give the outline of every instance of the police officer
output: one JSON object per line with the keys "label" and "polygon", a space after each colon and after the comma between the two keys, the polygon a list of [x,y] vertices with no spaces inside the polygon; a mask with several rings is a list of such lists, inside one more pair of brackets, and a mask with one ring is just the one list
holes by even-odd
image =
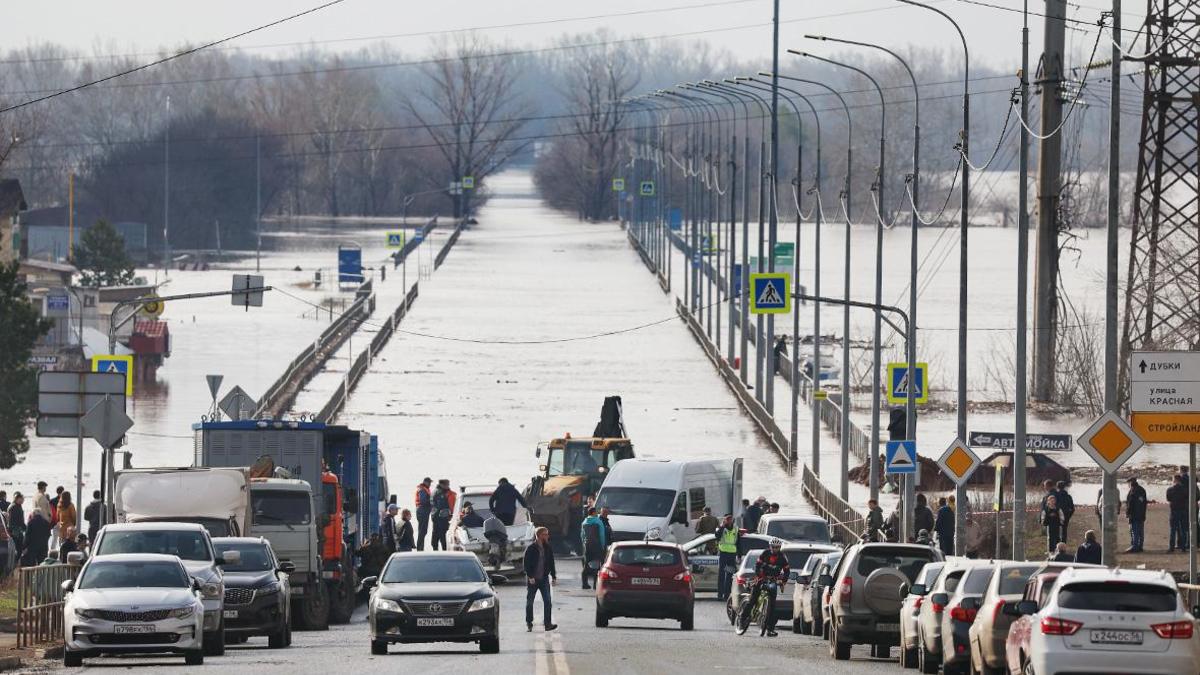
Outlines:
{"label": "police officer", "polygon": [[718,553],[718,585],[717,594],[718,600],[725,600],[730,596],[733,577],[736,572],[738,562],[737,558],[741,532],[735,525],[733,515],[726,513],[720,527],[715,531]]}

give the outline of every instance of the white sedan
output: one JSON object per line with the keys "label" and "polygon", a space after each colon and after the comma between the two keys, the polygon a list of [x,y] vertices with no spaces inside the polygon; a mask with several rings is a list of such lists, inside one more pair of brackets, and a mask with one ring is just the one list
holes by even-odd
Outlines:
{"label": "white sedan", "polygon": [[201,665],[203,661],[203,623],[204,611],[199,582],[192,579],[177,556],[156,554],[115,554],[91,558],[83,567],[77,579],[64,582],[64,666],[80,667],[84,658],[103,654],[152,653],[183,654],[187,665]]}
{"label": "white sedan", "polygon": [[[469,501],[476,512],[484,522],[492,515],[488,505],[494,487],[462,487],[458,499],[459,511],[453,515],[450,533],[450,539],[453,550],[467,551],[475,554],[485,568],[491,569],[489,562],[489,541],[483,536],[483,527],[465,527],[460,523],[462,515],[461,508]],[[512,525],[505,528],[508,536],[504,561],[498,566],[498,570],[522,570],[524,551],[534,540],[535,527],[526,508],[518,504]]]}

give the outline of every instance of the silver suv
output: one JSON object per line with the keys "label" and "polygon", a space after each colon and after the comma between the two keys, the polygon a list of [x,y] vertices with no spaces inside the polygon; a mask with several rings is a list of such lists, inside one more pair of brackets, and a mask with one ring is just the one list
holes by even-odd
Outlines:
{"label": "silver suv", "polygon": [[831,586],[829,609],[829,644],[831,657],[847,661],[853,644],[870,644],[872,657],[888,659],[891,647],[900,644],[901,585],[913,584],[922,568],[929,562],[943,560],[942,553],[926,545],[887,543],[859,543],[848,547],[832,575],[823,575],[819,583]]}

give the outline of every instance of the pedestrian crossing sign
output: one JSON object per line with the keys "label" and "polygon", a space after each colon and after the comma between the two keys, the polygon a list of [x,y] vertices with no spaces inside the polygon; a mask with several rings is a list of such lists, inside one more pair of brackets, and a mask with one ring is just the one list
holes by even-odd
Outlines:
{"label": "pedestrian crossing sign", "polygon": [[92,360],[92,372],[116,373],[125,375],[125,390],[126,396],[132,396],[133,390],[132,375],[133,355],[93,355]]}
{"label": "pedestrian crossing sign", "polygon": [[405,235],[404,231],[391,231],[387,233],[387,248],[392,249],[396,249],[403,248],[405,241]]}
{"label": "pedestrian crossing sign", "polygon": [[[908,364],[903,363],[889,363],[887,369],[888,379],[887,399],[890,404],[904,404],[908,402],[909,398],[910,379],[908,375]],[[915,363],[915,375],[912,379],[913,401],[919,404],[927,403],[929,395],[928,378],[928,367],[926,363]]]}
{"label": "pedestrian crossing sign", "polygon": [[612,191],[617,192],[621,192],[625,191],[625,182],[624,178],[614,178],[612,181]]}
{"label": "pedestrian crossing sign", "polygon": [[462,189],[475,189],[475,180],[473,176],[464,176],[461,181],[460,185]]}
{"label": "pedestrian crossing sign", "polygon": [[654,181],[641,181],[639,191],[640,195],[645,197],[654,196],[655,194],[655,185]]}
{"label": "pedestrian crossing sign", "polygon": [[885,474],[915,474],[917,470],[917,454],[915,440],[902,440],[900,441],[888,441],[886,447]]}
{"label": "pedestrian crossing sign", "polygon": [[752,314],[786,314],[791,312],[791,296],[789,290],[791,283],[791,275],[787,273],[756,273],[750,275],[750,308]]}

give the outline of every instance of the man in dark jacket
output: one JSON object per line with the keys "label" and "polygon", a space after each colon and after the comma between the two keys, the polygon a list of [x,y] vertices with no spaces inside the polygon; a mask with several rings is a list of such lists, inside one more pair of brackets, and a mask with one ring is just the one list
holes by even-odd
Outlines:
{"label": "man in dark jacket", "polygon": [[489,509],[507,526],[512,526],[515,516],[518,502],[523,508],[528,508],[526,501],[519,491],[506,478],[502,477],[489,499]]}
{"label": "man in dark jacket", "polygon": [[431,549],[436,551],[441,545],[441,550],[448,550],[446,538],[449,528],[453,507],[450,496],[450,491],[439,482],[431,499],[432,507],[431,519],[432,523],[432,538]]}
{"label": "man in dark jacket", "polygon": [[94,490],[93,495],[93,500],[84,508],[83,518],[88,521],[87,535],[89,540],[94,541],[100,527],[100,523],[102,511],[101,490]]}
{"label": "man in dark jacket", "polygon": [[1188,488],[1180,474],[1173,477],[1173,485],[1166,490],[1166,499],[1170,508],[1169,517],[1169,526],[1170,530],[1168,552],[1174,551],[1177,547],[1182,551],[1188,550]]}
{"label": "man in dark jacket", "polygon": [[749,532],[756,532],[760,520],[763,513],[763,506],[766,502],[765,497],[760,497],[754,502],[745,507],[742,516],[742,528]]}
{"label": "man in dark jacket", "polygon": [[1066,481],[1061,480],[1056,482],[1054,493],[1056,497],[1058,507],[1062,514],[1061,531],[1061,541],[1068,542],[1068,537],[1067,532],[1069,523],[1071,520],[1075,511],[1075,506],[1072,496],[1068,493]]}
{"label": "man in dark jacket", "polygon": [[411,552],[415,547],[413,525],[411,521],[412,513],[408,508],[401,511],[401,520],[398,525],[397,532],[397,552]]}
{"label": "man in dark jacket", "polygon": [[528,546],[524,553],[523,570],[527,579],[527,597],[525,614],[527,631],[532,631],[533,621],[533,604],[535,596],[540,593],[542,598],[545,631],[551,631],[558,627],[552,621],[552,606],[550,586],[557,581],[554,555],[549,541],[550,537],[549,529],[539,526],[535,532],[535,541]]}
{"label": "man in dark jacket", "polygon": [[429,477],[425,477],[422,482],[417,485],[415,496],[415,505],[418,524],[418,533],[416,543],[417,550],[424,550],[425,541],[429,530],[429,523],[432,510],[432,498],[430,490],[433,480]]}
{"label": "man in dark jacket", "polygon": [[1079,563],[1097,564],[1102,564],[1102,547],[1096,542],[1096,535],[1094,530],[1088,530],[1085,534],[1084,543],[1078,547],[1075,555],[1074,562]]}
{"label": "man in dark jacket", "polygon": [[588,510],[587,517],[582,521],[580,536],[583,550],[581,580],[583,589],[590,589],[589,579],[595,580],[604,560],[609,542],[604,524],[594,507]]}
{"label": "man in dark jacket", "polygon": [[48,555],[49,545],[49,540],[51,525],[41,512],[36,510],[32,513],[26,528],[25,539],[25,553],[23,557],[23,563],[27,566],[33,566],[40,565]]}
{"label": "man in dark jacket", "polygon": [[1144,544],[1144,526],[1148,501],[1147,494],[1145,490],[1134,477],[1130,477],[1127,481],[1129,488],[1126,501],[1126,513],[1130,528],[1131,546],[1125,551],[1129,553],[1143,552]]}
{"label": "man in dark jacket", "polygon": [[913,533],[921,530],[934,531],[935,519],[932,510],[928,507],[926,496],[922,493],[916,495],[916,504],[914,508],[912,529]]}
{"label": "man in dark jacket", "polygon": [[381,547],[390,555],[398,550],[396,537],[397,531],[395,522],[395,518],[398,512],[398,508],[396,504],[389,504],[381,523]]}
{"label": "man in dark jacket", "polygon": [[939,549],[947,556],[954,554],[955,512],[949,507],[946,497],[941,497],[938,502],[939,506],[934,526],[934,530],[937,535]]}

